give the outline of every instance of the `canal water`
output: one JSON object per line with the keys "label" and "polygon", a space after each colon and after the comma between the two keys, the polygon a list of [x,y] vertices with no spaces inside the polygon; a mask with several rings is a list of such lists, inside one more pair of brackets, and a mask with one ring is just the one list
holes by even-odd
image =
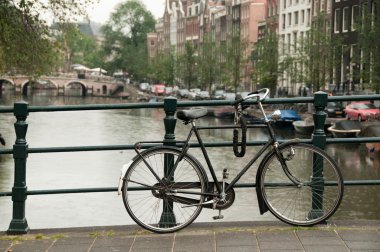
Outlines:
{"label": "canal water", "polygon": [[[162,140],[164,135],[163,119],[165,115],[162,109],[140,109],[136,110],[50,112],[30,113],[27,119],[29,126],[26,138],[30,148],[45,147],[80,146],[115,145],[132,144],[138,141]],[[28,190],[117,187],[121,166],[132,159],[135,153],[131,150],[125,151],[111,151],[64,153],[30,154],[27,161],[27,181]],[[90,193],[28,196],[26,203],[26,218],[31,229],[134,224],[124,208],[121,196],[114,192]],[[327,151],[335,158],[341,168],[345,180],[362,179],[380,179],[380,157],[376,154],[369,154],[363,145],[347,144],[328,145]],[[332,219],[373,219],[380,220],[380,190],[379,186],[346,186],[342,205]],[[275,218],[269,213],[261,216],[258,209],[255,188],[238,189],[234,205],[223,212],[224,221],[252,221],[272,220]],[[257,147],[249,147],[244,158],[235,158],[231,147],[224,148],[209,148],[211,160],[218,171],[217,175],[221,177],[223,168],[228,168],[232,177],[248,160],[250,156],[256,152]],[[25,99],[32,105],[99,104],[127,102],[110,98],[48,97],[37,93]],[[0,192],[12,191],[14,166],[11,155],[2,155],[0,162]],[[6,148],[11,148],[15,141],[14,125],[15,119],[12,114],[0,114],[0,132],[6,140]],[[12,217],[12,204],[11,197],[0,197],[0,232],[7,229]],[[202,134],[206,142],[232,140],[232,130],[205,130]],[[202,125],[215,125],[230,124],[230,121],[207,117],[198,121]],[[259,129],[250,129],[248,135],[248,139],[266,140],[267,134]],[[212,222],[212,216],[218,213],[208,209],[204,209],[196,222]],[[185,138],[188,127],[177,121],[176,138],[180,140]],[[254,182],[258,163],[241,179],[241,182]],[[276,133],[282,138],[299,137],[290,129],[281,129]],[[11,105],[20,98],[2,96],[0,105]],[[199,150],[191,149],[193,155],[199,158],[206,168],[205,162],[201,157]]]}

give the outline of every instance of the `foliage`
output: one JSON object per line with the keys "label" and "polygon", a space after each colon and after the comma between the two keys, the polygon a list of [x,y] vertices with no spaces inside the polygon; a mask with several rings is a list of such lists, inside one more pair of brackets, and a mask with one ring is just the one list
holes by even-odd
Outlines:
{"label": "foliage", "polygon": [[320,13],[314,21],[313,21],[311,29],[308,31],[308,35],[303,38],[300,38],[294,45],[288,45],[288,48],[291,48],[290,52],[283,58],[281,66],[284,71],[286,71],[293,84],[300,83],[313,86],[313,92],[323,89],[326,84],[332,82],[332,70],[334,65],[338,64],[341,58],[341,54],[342,42],[337,38],[332,38],[331,34],[326,31],[325,13]]}
{"label": "foliage", "polygon": [[279,77],[278,58],[278,36],[274,30],[269,27],[265,29],[265,36],[256,43],[255,48],[253,52],[252,59],[254,63],[254,72],[253,77],[255,82],[261,86],[269,88],[272,96],[276,90],[278,75]]}
{"label": "foliage", "polygon": [[147,58],[148,58],[147,49],[147,33],[154,30],[155,22],[151,12],[147,11],[145,6],[138,0],[130,0],[117,6],[116,11],[112,13],[110,19],[105,26],[102,27],[102,31],[105,37],[104,51],[106,55],[109,55],[108,68],[113,72],[120,70],[127,72],[137,78],[144,78],[148,77]]}
{"label": "foliage", "polygon": [[197,71],[200,83],[203,90],[208,90],[211,94],[212,85],[215,81],[216,77],[217,57],[218,49],[215,42],[212,38],[210,33],[205,35],[201,45],[200,46],[200,54],[197,58],[197,67],[198,71]]}
{"label": "foliage", "polygon": [[330,78],[329,71],[331,71],[330,65],[331,66],[330,62],[334,60],[331,48],[339,48],[341,47],[332,44],[333,42],[331,35],[327,33],[325,29],[324,14],[321,13],[317,18],[317,20],[313,23],[307,43],[304,43],[305,47],[303,48],[307,51],[308,56],[306,61],[301,61],[301,63],[304,63],[306,67],[306,71],[304,71],[308,74],[304,77],[307,82],[313,84],[314,91],[320,90],[326,83],[330,82]]}
{"label": "foliage", "polygon": [[196,86],[197,77],[196,72],[196,62],[195,49],[192,43],[188,41],[185,44],[185,52],[183,55],[179,56],[180,68],[179,72],[181,73],[181,76],[184,81],[185,85],[188,89],[195,88]]}
{"label": "foliage", "polygon": [[166,54],[166,55],[164,58],[164,72],[163,79],[164,83],[168,85],[169,86],[174,86],[175,78],[175,67],[176,63],[175,60],[175,56],[173,52],[175,50],[171,50],[170,53]]}
{"label": "foliage", "polygon": [[30,0],[22,0],[18,1],[0,1],[0,29],[1,33],[0,42],[0,72],[12,74],[20,73],[32,76],[37,76],[48,73],[53,70],[58,60],[56,45],[50,38],[50,35],[46,20],[42,17],[52,14],[56,20],[63,21],[83,13],[84,6],[90,1],[84,0],[79,0],[75,1],[69,0],[40,1]]}
{"label": "foliage", "polygon": [[174,86],[175,84],[176,70],[176,55],[172,52],[174,51],[169,51],[169,53],[166,53],[162,51],[159,51],[155,57],[150,61],[151,64],[149,68],[148,74],[148,78],[154,82],[157,83],[164,83],[170,86]]}
{"label": "foliage", "polygon": [[239,36],[233,36],[231,40],[227,45],[225,49],[226,51],[226,60],[223,67],[224,73],[224,78],[227,89],[232,89],[236,94],[240,83],[241,75],[241,70],[247,62],[244,57],[244,53],[248,45],[246,41],[241,41]]}
{"label": "foliage", "polygon": [[366,4],[362,4],[362,23],[359,27],[359,44],[362,51],[361,66],[362,64],[361,70],[362,72],[361,77],[364,83],[370,88],[376,91],[376,93],[380,93],[380,43],[379,45],[380,37],[380,0],[374,0],[368,2],[373,4],[372,5]]}
{"label": "foliage", "polygon": [[71,64],[81,64],[91,68],[100,67],[102,66],[104,57],[103,51],[102,51],[94,38],[82,33],[78,28],[76,24],[72,23],[55,23],[60,32],[56,37],[57,42],[59,46],[64,52],[64,59],[61,59],[63,66],[64,71],[71,71]]}

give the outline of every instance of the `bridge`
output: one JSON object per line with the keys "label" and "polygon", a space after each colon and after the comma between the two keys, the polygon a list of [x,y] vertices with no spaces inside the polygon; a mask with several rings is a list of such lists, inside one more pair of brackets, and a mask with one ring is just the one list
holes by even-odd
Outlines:
{"label": "bridge", "polygon": [[69,95],[71,90],[75,89],[80,91],[81,96],[111,96],[123,91],[124,91],[124,85],[122,82],[118,81],[111,77],[105,76],[100,76],[98,77],[92,76],[88,78],[81,79],[71,74],[55,77],[53,76],[43,76],[35,81],[27,76],[0,76],[0,97],[5,92],[7,92],[6,86],[15,92],[15,94],[21,94],[26,96],[30,93],[32,88],[51,89],[57,90],[57,95]]}
{"label": "bridge", "polygon": [[[15,103],[13,107],[0,107],[0,113],[13,113],[17,119],[14,125],[16,136],[16,141],[12,149],[0,149],[0,155],[7,154],[12,154],[14,161],[14,185],[11,191],[0,191],[0,197],[12,197],[13,205],[12,219],[7,234],[24,234],[28,233],[30,229],[26,217],[26,200],[28,195],[65,194],[73,194],[109,192],[117,192],[118,188],[114,187],[90,188],[72,188],[41,190],[29,189],[26,182],[27,168],[27,161],[29,154],[71,152],[123,150],[135,150],[135,144],[92,146],[39,147],[30,148],[28,142],[26,141],[28,124],[27,120],[29,113],[71,111],[135,109],[148,108],[163,108],[165,115],[163,119],[165,128],[164,144],[171,145],[175,145],[182,142],[177,142],[175,133],[176,123],[175,113],[178,108],[217,106],[230,106],[232,102],[227,100],[211,101],[178,101],[172,97],[166,97],[163,102],[149,103],[100,104],[84,105],[56,106],[30,106],[24,101]],[[367,143],[373,143],[380,142],[380,137],[340,138],[328,138],[324,131],[324,123],[326,118],[325,107],[329,101],[353,101],[380,100],[380,95],[333,96],[329,97],[326,93],[320,92],[316,92],[313,97],[291,98],[271,98],[264,101],[265,104],[311,103],[313,103],[316,111],[313,115],[315,128],[314,132],[310,139],[299,139],[300,142],[311,144],[324,148],[326,144]],[[345,179],[344,186],[376,186],[380,185],[379,178],[365,179],[351,180]],[[232,146],[232,142],[213,142],[204,142],[206,147],[221,147]],[[244,182],[236,185],[236,188],[241,188],[256,187],[256,183],[248,183]],[[256,141],[246,142],[250,146],[263,145],[267,141]],[[154,146],[155,144],[144,143],[140,147],[144,149]],[[370,202],[376,202],[376,195],[370,195]],[[91,179],[94,174],[90,173],[85,179]],[[254,104],[254,102],[247,102],[247,104]],[[73,211],[78,210],[73,207]],[[348,193],[345,197],[349,197]]]}

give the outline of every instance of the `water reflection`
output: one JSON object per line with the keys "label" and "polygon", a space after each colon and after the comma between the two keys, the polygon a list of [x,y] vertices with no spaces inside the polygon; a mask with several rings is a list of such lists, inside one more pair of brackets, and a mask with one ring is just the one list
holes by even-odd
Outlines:
{"label": "water reflection", "polygon": [[[162,140],[164,135],[163,119],[165,115],[162,109],[137,109],[133,110],[81,111],[31,113],[27,120],[29,126],[27,138],[30,147],[78,146],[132,144],[137,141]],[[101,152],[54,153],[44,154],[30,154],[27,163],[27,185],[29,190],[98,187],[116,187],[120,168],[136,154],[132,151],[105,151]],[[125,211],[121,198],[114,193],[28,196],[27,202],[26,217],[31,228],[109,225],[121,225],[133,223]],[[327,151],[334,157],[341,169],[345,180],[362,179],[380,179],[380,166],[379,155],[368,153],[364,147],[351,144],[336,144],[327,146]],[[378,208],[380,193],[378,186],[358,186],[356,187],[347,187],[342,205],[333,218],[338,219],[380,219]],[[224,213],[225,217],[224,221],[244,221],[274,219],[271,214],[259,215],[254,189],[237,189],[237,197],[234,205]],[[242,158],[235,158],[231,146],[221,148],[208,148],[209,154],[219,178],[224,168],[228,168],[232,177],[238,173],[241,169],[257,151],[259,147],[248,147],[246,156]],[[124,100],[95,97],[56,97],[32,96],[25,98],[33,105],[47,105],[124,103]],[[0,163],[0,191],[11,191],[13,182],[13,160],[11,155],[2,155]],[[7,148],[11,148],[15,140],[13,124],[16,120],[12,114],[0,114],[0,131],[7,141]],[[11,218],[12,204],[11,197],[1,197],[0,202],[0,230],[7,230]],[[206,142],[232,141],[232,130],[203,130],[202,136]],[[232,121],[208,117],[198,121],[202,125],[218,125],[231,124]],[[262,129],[249,129],[248,139],[266,140],[268,134]],[[176,138],[181,141],[186,138],[189,126],[177,121]],[[241,182],[254,182],[259,161],[241,180]],[[278,138],[292,138],[297,137],[292,130],[277,130]],[[212,221],[211,216],[216,214],[210,210],[204,210],[197,221]],[[206,169],[206,163],[198,149],[191,149],[191,154],[198,158]],[[0,103],[8,105],[19,99],[19,97],[1,97]]]}

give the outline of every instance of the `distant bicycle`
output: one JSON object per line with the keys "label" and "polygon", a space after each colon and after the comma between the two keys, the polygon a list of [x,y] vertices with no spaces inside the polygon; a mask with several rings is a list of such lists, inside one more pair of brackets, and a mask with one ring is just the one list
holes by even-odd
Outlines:
{"label": "distant bicycle", "polygon": [[[195,120],[208,114],[206,109],[198,109],[177,111],[177,118],[181,120],[186,124],[190,124],[191,128],[186,141],[176,142],[182,147],[162,146],[153,147],[140,152],[141,144],[149,142],[142,142],[136,143],[135,148],[137,155],[124,169],[119,186],[126,209],[133,220],[142,227],[153,232],[162,233],[174,232],[184,228],[193,222],[199,215],[203,207],[218,210],[219,214],[213,219],[222,219],[221,211],[228,208],[233,204],[235,197],[234,187],[239,180],[260,157],[264,155],[256,175],[256,191],[261,215],[269,210],[279,220],[289,224],[299,226],[310,226],[324,221],[334,214],[341,202],[343,194],[343,179],[335,161],[324,151],[312,145],[303,143],[293,140],[280,144],[277,140],[271,122],[279,118],[279,113],[275,112],[272,116],[267,116],[261,103],[268,95],[270,89],[261,89],[233,102],[235,109],[235,125],[207,127],[195,126]],[[221,174],[222,180],[218,179],[199,132],[203,129],[233,129],[236,137],[236,130],[241,128],[243,134],[248,127],[261,127],[267,129],[269,134],[268,142],[259,150],[232,180],[228,183],[229,171],[225,168]],[[249,99],[255,99],[263,116],[262,125],[247,125],[243,119],[243,111],[247,106],[242,102]],[[211,180],[201,164],[195,157],[188,153],[190,139],[194,133],[201,149],[211,175]],[[239,144],[234,140],[235,154],[240,156],[244,155],[245,150],[237,151],[238,147],[244,145],[245,134]],[[232,163],[229,167],[239,168]]]}

